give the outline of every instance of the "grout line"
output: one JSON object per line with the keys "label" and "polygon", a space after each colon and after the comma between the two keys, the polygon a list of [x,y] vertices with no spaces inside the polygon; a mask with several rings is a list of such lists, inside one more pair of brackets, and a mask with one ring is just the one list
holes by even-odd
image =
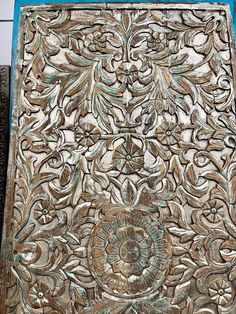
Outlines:
{"label": "grout line", "polygon": [[13,19],[5,19],[1,20],[0,18],[0,22],[13,22]]}

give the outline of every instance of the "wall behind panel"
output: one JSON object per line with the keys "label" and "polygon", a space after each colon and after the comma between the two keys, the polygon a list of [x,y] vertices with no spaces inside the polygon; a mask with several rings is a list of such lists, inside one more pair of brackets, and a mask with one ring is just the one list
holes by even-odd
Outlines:
{"label": "wall behind panel", "polygon": [[0,64],[3,65],[10,65],[11,63],[11,54],[12,36],[13,20],[14,0],[0,0]]}

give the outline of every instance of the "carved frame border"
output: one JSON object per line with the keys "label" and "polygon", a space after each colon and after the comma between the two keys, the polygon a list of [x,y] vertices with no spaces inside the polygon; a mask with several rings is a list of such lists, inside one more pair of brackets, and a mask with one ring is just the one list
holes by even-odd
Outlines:
{"label": "carved frame border", "polygon": [[2,231],[5,201],[6,179],[6,175],[8,155],[9,130],[9,109],[10,87],[10,66],[0,66],[0,124],[0,136],[1,134],[0,143],[0,155],[1,153],[0,162],[0,243],[1,241]]}

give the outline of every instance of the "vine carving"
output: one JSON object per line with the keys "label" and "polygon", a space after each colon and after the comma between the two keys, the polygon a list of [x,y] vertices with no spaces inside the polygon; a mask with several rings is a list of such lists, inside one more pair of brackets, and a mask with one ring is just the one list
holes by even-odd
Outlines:
{"label": "vine carving", "polygon": [[5,239],[5,274],[3,285],[6,300],[1,313],[60,314],[64,313],[97,314],[158,314],[162,313],[173,314],[232,314],[236,312],[235,292],[236,268],[236,127],[233,81],[233,51],[229,29],[229,11],[224,5],[185,5],[185,9],[153,4],[106,4],[29,6],[22,8],[17,62],[12,145],[9,184],[11,188],[6,207],[10,212]]}

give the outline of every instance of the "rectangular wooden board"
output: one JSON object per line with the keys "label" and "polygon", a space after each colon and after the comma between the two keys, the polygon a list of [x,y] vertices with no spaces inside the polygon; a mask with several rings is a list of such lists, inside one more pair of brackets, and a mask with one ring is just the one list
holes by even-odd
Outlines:
{"label": "rectangular wooden board", "polygon": [[8,178],[2,262],[2,285],[0,313],[55,314],[61,313],[98,314],[162,314],[236,314],[235,290],[236,268],[236,159],[235,78],[232,24],[228,6],[214,4],[92,3],[23,6],[21,10],[17,56],[15,70],[14,104]]}

